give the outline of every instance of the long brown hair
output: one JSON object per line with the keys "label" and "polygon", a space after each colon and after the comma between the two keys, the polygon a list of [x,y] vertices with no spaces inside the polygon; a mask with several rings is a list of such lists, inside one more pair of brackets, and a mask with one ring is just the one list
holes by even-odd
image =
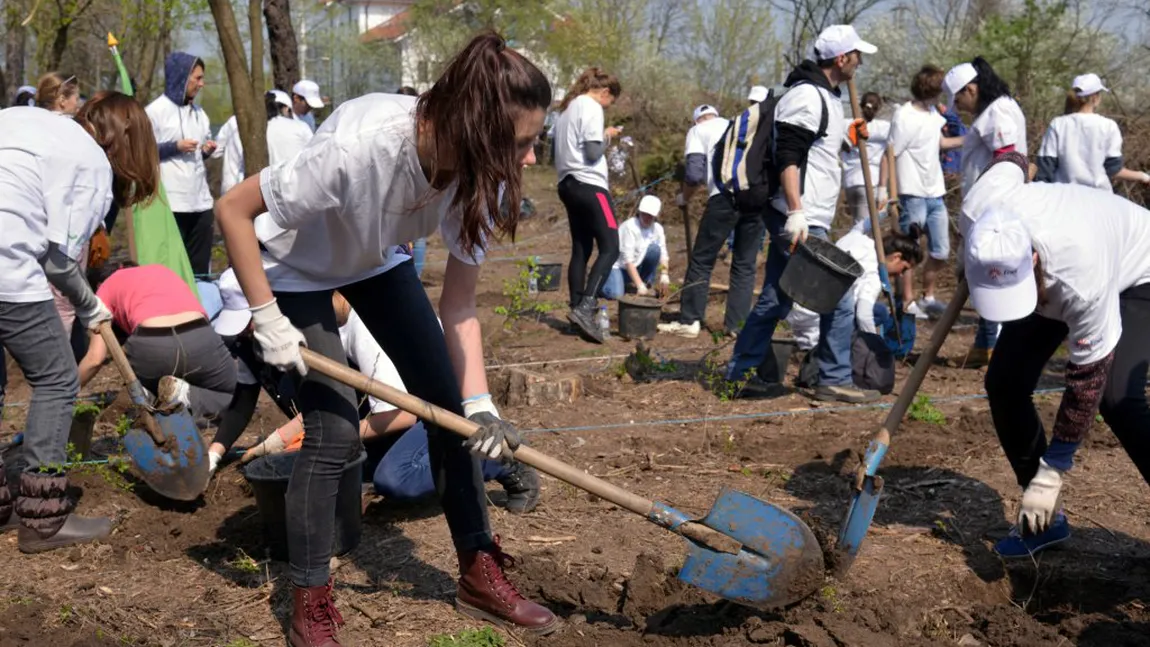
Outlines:
{"label": "long brown hair", "polygon": [[76,121],[88,131],[105,152],[114,174],[113,192],[115,203],[123,208],[149,201],[156,195],[160,181],[158,150],[151,123],[142,106],[133,98],[118,92],[105,91],[97,94],[83,106],[75,117]]}
{"label": "long brown hair", "polygon": [[[518,117],[527,112],[547,109],[552,102],[551,84],[538,68],[519,53],[509,49],[500,35],[490,32],[475,37],[449,64],[430,90],[419,96],[416,109],[418,124],[429,126],[435,140],[436,159],[432,167],[431,181],[432,187],[442,187],[454,180],[456,187],[450,208],[462,212],[460,242],[466,253],[473,253],[474,246],[492,233],[491,221],[499,232],[514,237],[520,214],[522,169],[516,139]],[[442,169],[438,155],[447,150],[453,157],[452,169]],[[498,197],[502,185],[508,210],[501,211]]]}
{"label": "long brown hair", "polygon": [[585,70],[576,80],[567,92],[559,108],[560,112],[566,109],[570,102],[591,90],[607,88],[613,97],[618,98],[622,92],[620,83],[617,77],[597,67],[592,67]]}
{"label": "long brown hair", "polygon": [[1063,115],[1068,115],[1077,113],[1092,100],[1093,95],[1085,97],[1079,97],[1073,88],[1067,92],[1064,104],[1064,110]]}
{"label": "long brown hair", "polygon": [[48,72],[40,77],[37,84],[35,99],[37,106],[48,110],[55,110],[58,99],[68,98],[78,93],[78,84],[75,76],[66,76],[58,72]]}

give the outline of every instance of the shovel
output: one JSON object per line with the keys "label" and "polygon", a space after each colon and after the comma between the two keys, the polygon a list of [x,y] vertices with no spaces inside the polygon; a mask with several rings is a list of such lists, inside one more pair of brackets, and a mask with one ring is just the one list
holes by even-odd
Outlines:
{"label": "shovel", "polygon": [[128,388],[131,401],[143,410],[141,418],[145,429],[131,429],[124,435],[124,445],[138,476],[155,492],[170,499],[192,502],[204,492],[210,476],[205,447],[192,417],[184,407],[170,414],[156,411],[149,400],[147,393],[137,379],[109,323],[100,324],[99,332],[113,360]]}
{"label": "shovel", "polygon": [[933,331],[928,348],[921,354],[903,385],[898,398],[885,419],[883,425],[870,442],[856,476],[855,489],[835,547],[835,575],[840,578],[851,567],[872,522],[883,487],[883,479],[876,473],[888,448],[890,440],[910,406],[938,352],[957,319],[969,295],[966,280],[961,280],[945,312]]}
{"label": "shovel", "polygon": [[[732,601],[760,608],[785,607],[804,598],[820,587],[824,577],[823,551],[810,529],[792,513],[738,491],[724,489],[705,518],[695,521],[664,503],[654,502],[629,492],[524,445],[514,452],[515,459],[540,471],[644,517],[649,521],[687,539],[688,556],[678,576],[681,580]],[[342,364],[303,348],[301,352],[309,369],[352,387],[464,437],[471,437],[480,427],[469,420],[364,376]]]}

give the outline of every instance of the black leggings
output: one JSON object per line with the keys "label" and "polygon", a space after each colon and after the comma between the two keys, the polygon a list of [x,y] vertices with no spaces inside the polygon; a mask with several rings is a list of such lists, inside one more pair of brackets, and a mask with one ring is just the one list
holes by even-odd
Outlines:
{"label": "black leggings", "polygon": [[[573,308],[586,296],[596,297],[603,285],[619,256],[619,243],[617,225],[610,196],[605,189],[578,181],[572,176],[567,176],[558,184],[558,193],[567,211],[572,240],[572,251],[568,269],[568,278],[571,304]],[[591,255],[593,243],[598,245],[598,255],[588,275],[586,267]]]}

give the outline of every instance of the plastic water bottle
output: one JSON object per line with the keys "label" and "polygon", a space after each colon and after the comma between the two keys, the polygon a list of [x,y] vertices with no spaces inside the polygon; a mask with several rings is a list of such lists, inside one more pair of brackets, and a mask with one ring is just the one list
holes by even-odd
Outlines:
{"label": "plastic water bottle", "polygon": [[597,325],[601,334],[604,339],[609,338],[610,334],[610,321],[606,305],[600,307],[600,308],[597,320]]}
{"label": "plastic water bottle", "polygon": [[538,279],[534,269],[532,267],[528,281],[528,290],[527,288],[528,295],[534,297],[538,295]]}

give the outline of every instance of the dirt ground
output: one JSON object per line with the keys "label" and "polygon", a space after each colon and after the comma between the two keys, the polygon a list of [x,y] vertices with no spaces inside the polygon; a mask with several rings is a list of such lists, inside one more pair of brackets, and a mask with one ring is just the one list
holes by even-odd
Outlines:
{"label": "dirt ground", "polygon": [[[841,581],[829,577],[811,596],[788,610],[761,611],[718,600],[674,579],[686,552],[684,542],[641,518],[546,477],[541,505],[531,514],[516,517],[503,511],[498,485],[490,488],[492,526],[518,561],[514,576],[524,592],[563,616],[563,629],[546,638],[504,634],[507,644],[547,647],[712,646],[888,647],[892,646],[1133,647],[1150,645],[1150,492],[1108,429],[1098,422],[1065,489],[1074,536],[1064,547],[1032,560],[1004,563],[989,550],[1016,512],[1019,490],[997,443],[982,391],[982,372],[938,363],[922,387],[946,421],[905,420],[883,464],[885,488],[876,518],[857,561]],[[851,471],[895,395],[874,406],[816,406],[797,393],[766,402],[723,401],[703,385],[709,355],[725,362],[730,346],[705,334],[694,340],[660,337],[649,344],[665,363],[648,379],[621,378],[623,358],[635,345],[616,337],[600,348],[567,333],[564,290],[540,294],[557,307],[537,320],[517,319],[508,328],[493,308],[507,303],[503,285],[520,271],[511,259],[532,255],[565,264],[569,247],[565,219],[544,170],[528,175],[538,214],[522,228],[518,243],[493,250],[478,297],[493,377],[519,363],[544,376],[581,376],[584,393],[571,404],[503,408],[536,448],[637,493],[701,517],[723,487],[738,489],[801,514],[822,533],[834,535],[848,507]],[[234,464],[222,468],[198,503],[172,504],[96,465],[74,470],[82,513],[112,515],[117,527],[107,542],[38,556],[22,556],[11,533],[0,540],[0,645],[202,645],[223,646],[280,645],[291,598],[285,565],[269,559],[252,491]],[[455,558],[437,503],[400,505],[375,500],[365,511],[361,544],[335,564],[337,602],[346,620],[345,645],[426,646],[432,636],[480,626],[453,611]],[[29,392],[17,370],[11,373],[0,444],[22,429]],[[681,281],[686,266],[682,225],[676,214],[666,222],[674,280]],[[973,316],[968,311],[941,354],[959,364],[971,341]],[[284,421],[266,400],[239,447],[255,442]],[[439,295],[445,252],[434,239],[424,279],[433,300]],[[109,447],[122,407],[107,408],[96,423],[97,449]],[[1038,396],[1043,419],[1051,422],[1059,402],[1056,393]],[[707,317],[716,327],[722,322],[723,294],[715,293]],[[91,391],[118,389],[114,372],[105,369]],[[1057,388],[1060,364],[1056,357],[1042,388]],[[921,324],[918,346],[925,344],[932,326]],[[719,264],[714,281],[726,282],[726,265]],[[620,217],[635,207],[633,201],[619,206]]]}

